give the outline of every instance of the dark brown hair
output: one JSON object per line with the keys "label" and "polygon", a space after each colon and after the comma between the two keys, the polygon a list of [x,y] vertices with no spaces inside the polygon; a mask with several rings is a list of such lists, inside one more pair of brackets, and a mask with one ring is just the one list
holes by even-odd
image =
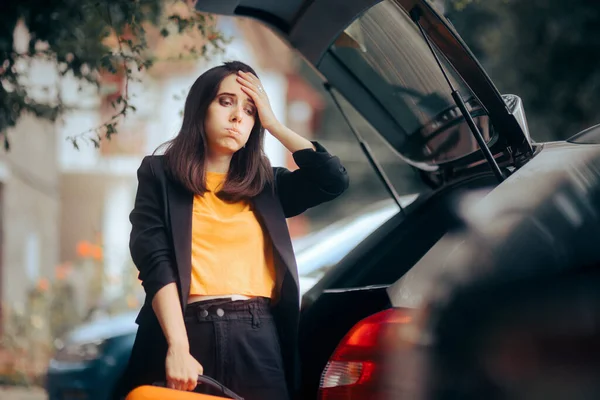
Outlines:
{"label": "dark brown hair", "polygon": [[[178,134],[175,138],[159,147],[167,146],[164,154],[167,173],[176,181],[192,193],[202,195],[208,191],[205,182],[207,141],[204,123],[209,106],[217,95],[221,82],[228,76],[241,71],[257,74],[250,66],[238,61],[233,61],[211,68],[198,77],[192,86],[186,99],[182,126]],[[270,163],[264,151],[263,143],[264,139],[264,129],[257,115],[256,120],[245,147],[236,152],[232,157],[225,183],[217,194],[222,199],[233,202],[254,197],[262,191],[266,184],[272,183],[273,173]]]}

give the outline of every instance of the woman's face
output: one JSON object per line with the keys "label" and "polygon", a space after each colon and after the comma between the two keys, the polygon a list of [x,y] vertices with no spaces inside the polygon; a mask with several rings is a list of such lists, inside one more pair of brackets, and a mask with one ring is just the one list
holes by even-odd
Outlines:
{"label": "woman's face", "polygon": [[236,75],[232,74],[223,79],[220,85],[216,96],[208,107],[204,126],[207,137],[208,147],[209,154],[232,155],[243,147],[247,142],[255,122],[257,113],[256,108],[251,98],[241,90],[241,86],[236,80]]}

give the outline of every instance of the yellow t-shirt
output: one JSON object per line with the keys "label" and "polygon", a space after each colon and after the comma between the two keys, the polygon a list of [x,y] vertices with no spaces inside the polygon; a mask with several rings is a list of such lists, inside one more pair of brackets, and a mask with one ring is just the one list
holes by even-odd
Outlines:
{"label": "yellow t-shirt", "polygon": [[218,198],[215,194],[226,178],[226,174],[207,172],[206,183],[209,191],[202,196],[196,195],[193,202],[192,225],[192,270],[190,295],[224,295],[237,294],[272,298],[275,286],[275,273],[272,244],[268,234],[264,233],[261,225],[249,202],[228,203]]}

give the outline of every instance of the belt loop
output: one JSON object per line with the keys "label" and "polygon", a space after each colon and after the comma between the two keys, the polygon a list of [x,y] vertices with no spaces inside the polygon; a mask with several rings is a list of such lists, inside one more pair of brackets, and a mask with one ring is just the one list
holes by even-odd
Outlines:
{"label": "belt loop", "polygon": [[261,322],[256,309],[256,305],[254,304],[249,304],[249,310],[252,316],[252,327],[255,328],[259,328],[261,323]]}

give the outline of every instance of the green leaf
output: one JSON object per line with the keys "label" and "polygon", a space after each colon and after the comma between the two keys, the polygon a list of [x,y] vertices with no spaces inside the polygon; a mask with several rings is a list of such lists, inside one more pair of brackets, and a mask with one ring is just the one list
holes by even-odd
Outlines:
{"label": "green leaf", "polygon": [[112,124],[107,124],[106,129],[107,127],[106,136],[109,140],[111,136],[112,135],[116,133],[116,131],[115,126]]}

